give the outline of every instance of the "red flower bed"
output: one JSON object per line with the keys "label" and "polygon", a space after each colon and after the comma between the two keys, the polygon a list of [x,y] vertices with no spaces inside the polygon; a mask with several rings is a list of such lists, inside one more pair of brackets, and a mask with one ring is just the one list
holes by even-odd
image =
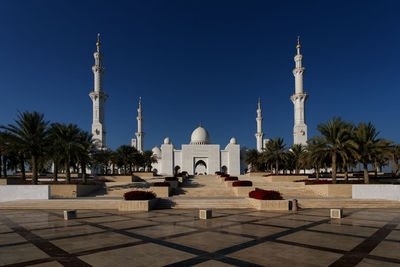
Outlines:
{"label": "red flower bed", "polygon": [[280,192],[272,190],[257,190],[249,192],[249,197],[261,200],[281,200],[283,199],[280,193]]}
{"label": "red flower bed", "polygon": [[214,175],[221,175],[223,173],[219,171],[218,171],[214,173],[216,174]]}
{"label": "red flower bed", "polygon": [[150,200],[156,198],[156,194],[152,192],[144,191],[129,191],[124,194],[124,199],[127,200]]}
{"label": "red flower bed", "polygon": [[229,177],[231,175],[223,173],[219,176],[224,177]]}
{"label": "red flower bed", "polygon": [[166,182],[171,181],[178,181],[178,178],[176,177],[165,177],[165,181],[168,181]]}
{"label": "red flower bed", "polygon": [[226,177],[225,176],[224,181],[238,181],[238,177]]}
{"label": "red flower bed", "polygon": [[252,186],[252,182],[250,181],[235,181],[237,182],[233,182],[232,185],[233,187],[248,186]]}
{"label": "red flower bed", "polygon": [[158,187],[169,187],[170,185],[170,183],[168,182],[157,182],[153,183],[153,186]]}

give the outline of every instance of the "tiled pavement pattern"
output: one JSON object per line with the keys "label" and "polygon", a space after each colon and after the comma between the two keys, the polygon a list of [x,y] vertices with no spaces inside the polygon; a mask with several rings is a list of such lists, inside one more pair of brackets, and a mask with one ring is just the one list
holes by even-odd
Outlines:
{"label": "tiled pavement pattern", "polygon": [[328,209],[318,209],[302,210],[297,213],[244,210],[213,210],[213,220],[198,220],[198,210],[157,210],[146,213],[126,213],[108,210],[102,211],[78,210],[78,220],[63,221],[62,211],[24,210],[0,210],[0,266],[123,266],[296,266],[400,266],[400,210],[388,209],[344,210],[345,218],[338,220],[330,220]]}

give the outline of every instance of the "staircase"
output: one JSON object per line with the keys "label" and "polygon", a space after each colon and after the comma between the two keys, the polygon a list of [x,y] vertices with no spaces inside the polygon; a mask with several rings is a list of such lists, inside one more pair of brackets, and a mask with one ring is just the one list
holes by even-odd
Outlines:
{"label": "staircase", "polygon": [[175,198],[184,197],[221,197],[234,196],[232,190],[224,185],[224,184],[220,182],[220,178],[218,178],[214,175],[201,175],[199,176],[191,177],[181,186],[175,197]]}
{"label": "staircase", "polygon": [[201,209],[199,208],[206,209],[240,209],[251,208],[247,198],[243,197],[171,197],[169,198],[161,198],[158,203],[157,206],[158,209],[166,209],[170,208],[179,209]]}

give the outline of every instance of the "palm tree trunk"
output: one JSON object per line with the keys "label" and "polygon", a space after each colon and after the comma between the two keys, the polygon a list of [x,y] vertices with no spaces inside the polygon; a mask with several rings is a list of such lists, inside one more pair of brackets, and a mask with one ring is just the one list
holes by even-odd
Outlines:
{"label": "palm tree trunk", "polygon": [[38,182],[38,175],[36,165],[36,158],[33,154],[31,157],[31,161],[32,177],[32,184],[37,184]]}
{"label": "palm tree trunk", "polygon": [[364,182],[365,184],[369,184],[369,179],[368,168],[368,164],[364,162],[363,164],[364,172]]}
{"label": "palm tree trunk", "polygon": [[20,158],[21,170],[22,178],[25,182],[26,179],[25,166],[25,161],[23,153],[22,155],[21,153],[19,157]]}
{"label": "palm tree trunk", "polygon": [[81,163],[82,173],[82,177],[83,183],[86,183],[87,181],[86,169],[86,165],[85,163]]}
{"label": "palm tree trunk", "polygon": [[319,171],[320,171],[318,166],[317,168],[316,166],[316,179],[318,182],[319,178]]}
{"label": "palm tree trunk", "polygon": [[296,162],[295,170],[295,174],[299,174],[299,170],[298,165]]}
{"label": "palm tree trunk", "polygon": [[66,183],[69,184],[70,182],[70,176],[71,178],[70,173],[70,168],[68,163],[65,163],[66,178]]}
{"label": "palm tree trunk", "polygon": [[3,163],[2,161],[3,165],[3,175],[6,179],[7,175],[7,159],[4,155],[3,158]]}
{"label": "palm tree trunk", "polygon": [[58,164],[55,160],[54,162],[54,166],[53,175],[53,181],[58,181]]}
{"label": "palm tree trunk", "polygon": [[278,175],[279,167],[279,162],[280,161],[276,160],[275,165],[275,171],[276,175]]}
{"label": "palm tree trunk", "polygon": [[395,175],[395,156],[393,152],[392,156],[391,165],[391,172],[393,178]]}
{"label": "palm tree trunk", "polygon": [[348,181],[348,168],[346,159],[343,159],[343,163],[344,175],[344,180],[347,181]]}
{"label": "palm tree trunk", "polygon": [[374,162],[374,166],[375,178],[377,178],[378,168],[378,164],[376,160]]}
{"label": "palm tree trunk", "polygon": [[335,184],[336,184],[336,165],[337,157],[336,153],[333,153],[332,156],[332,183]]}

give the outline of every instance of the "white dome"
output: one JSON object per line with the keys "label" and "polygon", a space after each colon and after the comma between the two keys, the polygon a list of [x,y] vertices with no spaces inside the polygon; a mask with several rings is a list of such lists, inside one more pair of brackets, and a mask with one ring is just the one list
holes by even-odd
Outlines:
{"label": "white dome", "polygon": [[233,136],[230,140],[230,144],[236,144],[236,138],[234,137]]}
{"label": "white dome", "polygon": [[210,144],[210,138],[208,133],[206,129],[205,129],[201,126],[200,126],[194,130],[191,136],[191,140],[190,144],[200,144],[198,145],[206,144]]}
{"label": "white dome", "polygon": [[153,154],[159,156],[161,155],[161,151],[159,147],[157,146],[155,146],[152,150]]}
{"label": "white dome", "polygon": [[171,142],[169,137],[166,137],[164,140],[164,144],[170,144]]}

